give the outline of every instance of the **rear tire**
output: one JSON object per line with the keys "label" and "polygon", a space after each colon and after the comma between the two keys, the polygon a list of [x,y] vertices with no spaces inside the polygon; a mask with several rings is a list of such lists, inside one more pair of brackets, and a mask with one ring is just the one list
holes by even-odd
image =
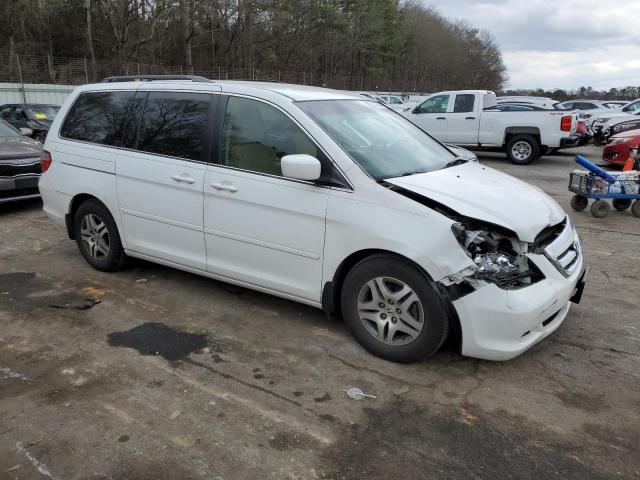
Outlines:
{"label": "rear tire", "polygon": [[74,215],[74,226],[75,236],[80,252],[88,263],[97,270],[111,272],[121,269],[127,261],[127,257],[122,246],[116,223],[107,208],[97,200],[91,199],[81,204]]}
{"label": "rear tire", "polygon": [[355,339],[367,350],[378,357],[397,362],[412,362],[434,354],[446,339],[449,331],[449,320],[444,301],[433,282],[419,269],[407,261],[392,255],[381,254],[368,257],[356,264],[347,275],[344,281],[341,293],[341,303],[344,321]]}
{"label": "rear tire", "polygon": [[607,201],[599,199],[592,204],[591,208],[591,212],[594,218],[605,218],[608,214],[611,207]]}
{"label": "rear tire", "polygon": [[511,162],[517,165],[526,165],[540,157],[540,146],[535,138],[530,135],[515,135],[506,143],[506,152],[507,156]]}
{"label": "rear tire", "polygon": [[571,200],[571,206],[574,211],[578,212],[582,211],[586,209],[588,205],[588,199],[585,197],[578,195],[574,195]]}

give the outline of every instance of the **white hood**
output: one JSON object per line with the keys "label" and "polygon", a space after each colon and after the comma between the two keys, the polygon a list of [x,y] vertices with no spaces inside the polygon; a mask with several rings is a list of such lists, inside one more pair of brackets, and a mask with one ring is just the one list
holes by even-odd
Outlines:
{"label": "white hood", "polygon": [[532,242],[540,231],[548,226],[560,223],[566,215],[562,208],[551,198],[538,188],[511,176],[474,162],[432,172],[388,179],[388,182],[440,203],[465,216],[493,223],[514,231],[522,241]]}

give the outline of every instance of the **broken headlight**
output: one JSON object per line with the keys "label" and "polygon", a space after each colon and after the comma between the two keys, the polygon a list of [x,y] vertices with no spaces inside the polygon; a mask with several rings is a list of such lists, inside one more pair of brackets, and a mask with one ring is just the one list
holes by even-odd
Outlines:
{"label": "broken headlight", "polygon": [[535,266],[531,264],[525,255],[527,251],[527,245],[505,232],[499,232],[481,225],[465,225],[461,223],[456,223],[451,227],[454,235],[467,254],[475,264],[476,270],[470,277],[479,280],[483,280],[497,285],[502,288],[515,288],[535,282],[540,273]]}

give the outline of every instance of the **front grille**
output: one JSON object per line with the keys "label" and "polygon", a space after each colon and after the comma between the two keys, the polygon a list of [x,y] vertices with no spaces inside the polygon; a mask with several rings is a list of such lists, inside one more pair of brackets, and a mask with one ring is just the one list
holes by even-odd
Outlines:
{"label": "front grille", "polygon": [[41,169],[39,160],[30,163],[20,164],[6,164],[0,163],[0,177],[14,177],[20,175],[31,175],[35,174],[37,175],[41,173]]}
{"label": "front grille", "polygon": [[564,229],[549,243],[544,248],[543,253],[564,276],[571,276],[576,270],[580,262],[581,254],[580,244],[577,240],[573,226],[567,221],[565,221]]}

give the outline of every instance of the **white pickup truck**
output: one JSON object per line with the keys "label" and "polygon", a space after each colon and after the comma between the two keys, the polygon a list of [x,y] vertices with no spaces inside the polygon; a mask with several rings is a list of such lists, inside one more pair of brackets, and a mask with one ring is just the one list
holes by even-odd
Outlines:
{"label": "white pickup truck", "polygon": [[530,163],[548,150],[571,147],[577,143],[576,131],[578,116],[576,112],[552,110],[532,111],[501,111],[497,108],[496,95],[489,91],[468,90],[434,93],[412,110],[402,113],[412,122],[440,141],[474,149],[502,150],[513,163],[522,165]]}

